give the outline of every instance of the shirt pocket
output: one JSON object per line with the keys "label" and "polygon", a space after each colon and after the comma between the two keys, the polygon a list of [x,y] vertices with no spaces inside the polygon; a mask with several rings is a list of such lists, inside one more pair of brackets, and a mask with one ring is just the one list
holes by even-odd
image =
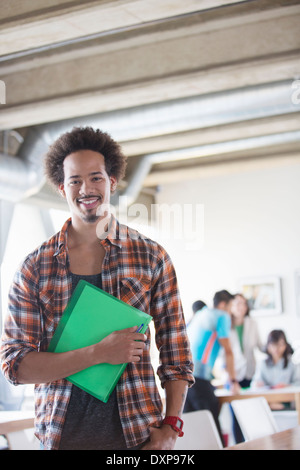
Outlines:
{"label": "shirt pocket", "polygon": [[144,312],[148,313],[150,309],[150,293],[151,295],[150,287],[151,283],[148,278],[141,278],[127,277],[120,280],[121,285],[120,290],[120,299],[126,303]]}
{"label": "shirt pocket", "polygon": [[59,317],[54,313],[58,311],[55,299],[55,293],[52,291],[41,292],[39,300],[40,300],[41,325],[42,331],[42,339],[40,349],[46,351],[51,340],[59,321]]}

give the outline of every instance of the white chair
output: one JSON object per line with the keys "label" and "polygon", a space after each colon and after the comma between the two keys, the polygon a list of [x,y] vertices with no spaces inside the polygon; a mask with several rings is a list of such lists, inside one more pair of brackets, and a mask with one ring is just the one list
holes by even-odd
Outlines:
{"label": "white chair", "polygon": [[254,398],[235,400],[231,402],[232,408],[239,424],[246,441],[269,435],[279,431],[267,401],[264,397],[254,397]]}
{"label": "white chair", "polygon": [[176,443],[175,450],[218,450],[223,448],[221,440],[217,430],[217,428],[212,415],[210,411],[206,410],[200,410],[183,414],[184,428],[183,427],[184,436],[177,439]]}
{"label": "white chair", "polygon": [[272,411],[272,415],[274,418],[279,431],[283,431],[298,426],[298,412],[295,410],[282,410],[280,411]]}

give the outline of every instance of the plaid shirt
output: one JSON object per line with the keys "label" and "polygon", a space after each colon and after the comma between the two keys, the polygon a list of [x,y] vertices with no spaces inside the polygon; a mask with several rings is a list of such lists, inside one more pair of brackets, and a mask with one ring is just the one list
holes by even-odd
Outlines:
{"label": "plaid shirt", "polygon": [[[161,246],[126,226],[119,224],[113,216],[106,238],[100,241],[106,252],[102,267],[102,276],[103,290],[148,313],[153,317],[156,333],[155,338],[160,354],[160,364],[157,372],[162,384],[167,380],[187,380],[190,386],[193,382],[191,357],[174,269],[168,255]],[[67,237],[67,230],[72,219],[68,219],[60,231],[28,256],[15,276],[9,295],[9,311],[5,322],[1,347],[2,369],[7,379],[12,383],[17,384],[17,373],[20,362],[26,354],[32,351],[46,351],[71,294],[71,276],[68,268]],[[117,384],[117,396],[121,421],[127,446],[132,447],[145,441],[149,435],[149,426],[158,423],[162,418],[162,404],[156,385],[150,358],[150,332],[148,328],[146,346],[140,363],[129,363]],[[62,430],[71,393],[72,384],[65,379],[35,385],[36,435],[47,449],[58,449]]]}

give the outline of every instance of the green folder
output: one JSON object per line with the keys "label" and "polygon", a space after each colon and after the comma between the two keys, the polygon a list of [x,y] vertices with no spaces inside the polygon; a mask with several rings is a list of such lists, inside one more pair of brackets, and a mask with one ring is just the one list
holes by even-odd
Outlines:
{"label": "green folder", "polygon": [[[48,348],[49,352],[61,353],[91,345],[97,343],[114,331],[136,326],[144,325],[139,331],[144,334],[152,317],[145,313],[107,293],[84,280],[80,280],[77,285],[60,321]],[[127,363],[117,365],[105,363],[101,363],[85,369],[66,377],[69,381],[102,401],[106,403],[111,393],[115,387],[121,375],[126,367]]]}

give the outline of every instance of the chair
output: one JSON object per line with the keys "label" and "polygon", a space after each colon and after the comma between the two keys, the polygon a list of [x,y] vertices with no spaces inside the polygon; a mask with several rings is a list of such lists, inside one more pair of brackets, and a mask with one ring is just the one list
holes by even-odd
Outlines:
{"label": "chair", "polygon": [[244,436],[245,440],[250,440],[258,438],[278,432],[278,428],[275,421],[267,401],[264,397],[254,397],[254,398],[235,400],[231,401],[232,408]]}
{"label": "chair", "polygon": [[183,427],[184,436],[177,439],[175,447],[175,450],[218,450],[223,448],[221,440],[217,430],[217,428],[212,415],[210,411],[206,410],[200,410],[183,414],[184,428]]}

